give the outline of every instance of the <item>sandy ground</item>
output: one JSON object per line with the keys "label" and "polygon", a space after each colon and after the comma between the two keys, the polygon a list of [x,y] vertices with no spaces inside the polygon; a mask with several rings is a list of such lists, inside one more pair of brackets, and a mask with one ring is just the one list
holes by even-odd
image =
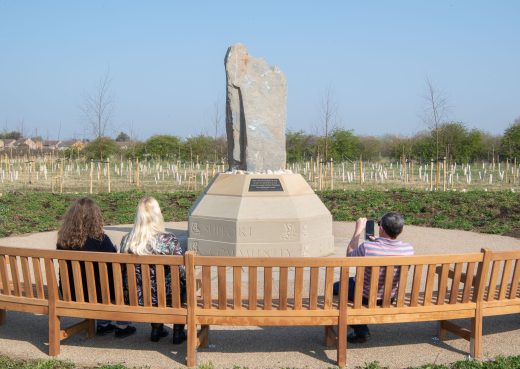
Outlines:
{"label": "sandy ground", "polygon": [[[198,351],[198,364],[212,362],[216,368],[232,368],[236,365],[251,368],[327,368],[335,366],[335,350],[323,347],[323,327],[212,327],[209,347]],[[469,350],[469,342],[454,337],[442,343],[436,338],[437,322],[377,325],[371,326],[372,339],[364,345],[349,345],[347,352],[348,367],[353,368],[375,360],[391,368],[402,368],[430,363],[444,363],[465,359]],[[81,333],[62,342],[59,359],[72,361],[80,365],[94,365],[112,363],[123,363],[129,366],[157,368],[183,368],[186,345],[173,346],[169,338],[153,344],[149,339],[150,327],[146,324],[137,324],[138,334],[122,339],[115,339],[111,336],[97,337],[88,340]],[[413,244],[417,254],[441,254],[479,251],[482,247],[500,250],[511,249],[520,249],[520,240],[508,237],[478,234],[469,232],[407,226],[400,238]],[[21,358],[47,358],[47,317],[8,311],[6,324],[0,327],[0,354]],[[520,318],[517,314],[486,318],[484,322],[484,357],[490,358],[500,355],[520,355]],[[54,248],[56,240],[56,231],[0,239],[0,245],[33,248]],[[335,255],[344,255],[346,245],[354,228],[354,223],[338,222],[334,224],[335,246]],[[106,227],[107,233],[117,244],[130,225]],[[185,243],[187,222],[167,223],[167,228],[175,233]],[[64,320],[65,324],[74,320]]]}

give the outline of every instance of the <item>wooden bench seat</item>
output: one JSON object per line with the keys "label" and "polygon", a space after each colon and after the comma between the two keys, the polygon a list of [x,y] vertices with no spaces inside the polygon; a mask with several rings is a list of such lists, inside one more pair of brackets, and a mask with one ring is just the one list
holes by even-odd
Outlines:
{"label": "wooden bench seat", "polygon": [[[189,252],[184,256],[144,256],[68,251],[56,251],[0,247],[0,322],[5,321],[5,311],[10,310],[49,315],[49,355],[58,355],[61,340],[81,331],[94,335],[94,319],[125,320],[139,322],[187,324],[188,334],[186,361],[189,367],[196,366],[196,349],[208,345],[211,325],[236,326],[324,326],[325,346],[336,346],[338,366],[345,366],[347,349],[346,334],[348,325],[432,321],[440,321],[439,336],[443,340],[449,331],[469,341],[472,356],[481,357],[483,316],[520,313],[520,251],[494,252],[485,249],[481,253],[396,257],[305,258],[215,257],[199,256]],[[370,270],[368,297],[363,295],[363,283],[356,283],[353,301],[348,301],[349,276],[361,282]],[[137,303],[135,269],[138,264],[142,266],[144,291],[142,307]],[[182,264],[186,269],[187,303],[181,304],[179,286],[179,268]],[[158,306],[152,306],[150,272],[153,265],[157,270]],[[164,286],[166,267],[172,271],[172,306],[167,306],[168,299]],[[59,325],[62,316],[84,318],[82,322],[65,329]],[[124,296],[122,271],[128,270],[129,297]],[[470,318],[470,329],[461,327],[451,320]],[[333,296],[333,282],[340,280],[339,296]],[[398,282],[396,293],[392,296],[394,278]],[[379,271],[383,271],[383,283],[379,285]],[[57,283],[60,276],[62,284],[61,294]],[[73,279],[69,278],[69,264]],[[114,272],[110,279],[108,269]]]}

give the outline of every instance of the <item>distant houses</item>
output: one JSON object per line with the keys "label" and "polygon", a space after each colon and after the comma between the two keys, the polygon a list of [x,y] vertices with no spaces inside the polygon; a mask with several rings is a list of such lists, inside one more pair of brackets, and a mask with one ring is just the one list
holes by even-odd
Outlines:
{"label": "distant houses", "polygon": [[86,144],[84,141],[78,140],[43,140],[27,138],[21,138],[19,139],[0,139],[0,150],[6,151],[7,150],[12,151],[16,150],[17,152],[38,151],[49,152],[57,150],[65,150],[67,149],[82,150]]}

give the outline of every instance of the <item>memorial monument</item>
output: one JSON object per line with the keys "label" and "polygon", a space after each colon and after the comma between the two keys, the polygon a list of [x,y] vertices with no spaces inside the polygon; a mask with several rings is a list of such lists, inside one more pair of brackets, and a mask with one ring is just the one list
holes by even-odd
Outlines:
{"label": "memorial monument", "polygon": [[190,209],[188,231],[188,248],[202,255],[237,256],[320,256],[333,254],[334,246],[331,214],[301,175],[285,170],[286,157],[285,140],[287,85],[283,73],[276,67],[269,66],[264,60],[251,57],[244,45],[236,44],[228,49],[225,59],[227,83],[226,116],[226,126],[228,145],[228,172],[218,174],[208,186]]}

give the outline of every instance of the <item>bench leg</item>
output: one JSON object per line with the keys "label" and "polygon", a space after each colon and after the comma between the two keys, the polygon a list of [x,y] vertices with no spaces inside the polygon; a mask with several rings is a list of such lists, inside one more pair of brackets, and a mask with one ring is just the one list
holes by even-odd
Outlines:
{"label": "bench leg", "polygon": [[337,336],[333,326],[325,326],[324,333],[324,345],[327,347],[332,347],[337,345]]}
{"label": "bench leg", "polygon": [[49,352],[49,356],[55,356],[59,355],[60,351],[60,318],[56,316],[49,315]]}
{"label": "bench leg", "polygon": [[476,318],[472,318],[471,323],[471,328],[470,349],[470,353],[471,357],[479,359],[482,354],[482,316],[477,316]]}
{"label": "bench leg", "polygon": [[86,334],[87,332],[87,338],[91,338],[95,336],[96,332],[96,320],[94,319],[89,319],[87,325],[88,323]]}
{"label": "bench leg", "polygon": [[207,348],[208,347],[209,339],[209,325],[202,325],[201,328],[199,335],[199,347],[203,348]]}
{"label": "bench leg", "polygon": [[347,332],[347,326],[344,324],[339,324],[337,330],[338,334],[337,335],[337,365],[341,368],[345,367],[346,365],[346,358],[347,342],[346,338]]}
{"label": "bench leg", "polygon": [[190,368],[196,367],[196,352],[198,340],[197,333],[197,329],[196,325],[194,321],[188,317],[187,332],[187,349],[186,362],[186,366]]}
{"label": "bench leg", "polygon": [[6,311],[5,309],[1,309],[0,312],[0,325],[1,325],[5,324],[6,316]]}
{"label": "bench leg", "polygon": [[441,321],[439,322],[438,331],[438,337],[441,341],[445,340],[447,335],[447,331],[445,328],[445,321]]}

